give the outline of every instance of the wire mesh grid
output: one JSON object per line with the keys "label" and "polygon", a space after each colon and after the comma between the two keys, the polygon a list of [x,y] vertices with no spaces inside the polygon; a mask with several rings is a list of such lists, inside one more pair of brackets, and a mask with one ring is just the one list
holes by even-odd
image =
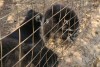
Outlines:
{"label": "wire mesh grid", "polygon": [[[92,15],[94,13],[90,12],[91,13],[87,15],[86,13],[87,13],[93,9],[92,5],[94,5],[94,0],[93,1],[93,3],[89,1],[91,0],[86,1],[80,0],[79,1],[75,0],[76,1],[68,0],[56,0],[58,1],[49,0],[45,1],[47,0],[40,1],[40,0],[26,1],[8,0],[2,0],[1,3],[2,6],[0,6],[1,8],[0,10],[2,11],[0,15],[0,27],[1,25],[0,34],[0,54],[1,58],[0,59],[0,63],[1,67],[72,67],[74,66],[79,67],[77,66],[86,67],[99,67],[100,60],[99,55],[100,49],[98,47],[98,51],[96,50],[100,43],[100,39],[96,40],[96,42],[92,41],[93,38],[94,40],[94,36],[89,34],[91,34],[93,33],[88,33],[93,29],[90,29],[92,24],[90,21],[91,21]],[[100,35],[98,30],[96,28],[95,31],[95,36],[99,37],[98,36]],[[90,6],[89,9],[85,6]],[[88,44],[94,44],[92,45],[86,45]],[[97,6],[98,2],[98,0],[96,4]],[[91,48],[95,48],[93,49],[91,51]],[[87,3],[90,2],[90,4]],[[88,20],[86,19],[87,17],[88,19]],[[93,52],[96,51],[96,53]],[[87,59],[88,57],[88,61]]]}

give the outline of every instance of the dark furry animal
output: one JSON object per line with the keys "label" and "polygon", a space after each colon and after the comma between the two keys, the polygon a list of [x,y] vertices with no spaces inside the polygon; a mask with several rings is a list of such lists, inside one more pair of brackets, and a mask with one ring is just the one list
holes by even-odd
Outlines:
{"label": "dark furry animal", "polygon": [[[36,27],[38,27],[38,25],[38,22],[41,22],[39,21],[42,17],[42,15],[40,14],[37,16],[41,16],[39,17],[36,16],[34,19],[30,20],[28,19],[30,19],[38,13],[32,10],[31,10],[29,11],[28,12],[24,21],[22,24],[28,21],[28,23],[27,23],[20,28],[21,42],[25,39],[30,35],[33,33],[33,28],[33,23],[36,22],[37,22],[37,24],[34,24],[35,25],[37,25],[37,26],[35,26],[34,29],[34,30],[38,29]],[[11,50],[18,45],[19,41],[19,31],[17,28],[17,30],[2,40],[2,43],[3,47],[2,45],[3,51],[3,56],[9,52]],[[7,56],[3,59],[4,63],[3,61],[4,65],[3,63],[4,67],[8,66],[7,67],[9,66],[10,67],[18,61],[19,53],[18,47],[17,49],[12,52]],[[24,44],[22,44],[22,47],[23,53],[28,51],[28,49],[29,51],[32,46],[32,35],[29,39],[24,42]],[[36,37],[36,34],[35,35]],[[38,39],[38,36],[37,37]]]}
{"label": "dark furry animal", "polygon": [[[33,33],[33,28],[35,31],[37,28],[35,28],[39,26],[39,24],[38,24],[42,18],[42,15],[41,14],[37,15],[39,13],[32,10],[29,10],[26,16],[25,19],[21,25],[23,25],[23,26],[20,27],[20,36],[21,36],[21,41],[22,41],[27,38],[27,37]],[[19,40],[19,29],[16,30],[15,32],[13,32],[12,34],[7,37],[14,38],[16,39]],[[32,36],[27,41],[25,41],[25,43],[32,43]],[[37,15],[36,17],[33,16]],[[27,23],[25,23],[26,21]],[[34,22],[36,22],[35,24]],[[38,32],[36,32],[37,34]],[[33,20],[32,17],[33,17]],[[36,26],[36,25],[38,25]],[[25,23],[25,24],[24,23]],[[23,24],[24,24],[24,25]],[[34,26],[35,25],[35,26]]]}
{"label": "dark furry animal", "polygon": [[79,26],[79,22],[78,18],[76,14],[73,10],[69,8],[64,6],[64,5],[59,4],[55,4],[48,9],[47,10],[45,13],[44,17],[43,22],[45,22],[45,25],[43,25],[43,35],[47,35],[46,36],[45,40],[47,40],[51,37],[49,36],[54,36],[56,38],[62,36],[60,37],[64,40],[69,39],[73,41],[74,41],[74,37],[78,36],[77,35],[78,30]]}
{"label": "dark furry animal", "polygon": [[[22,56],[26,54],[33,46],[34,48],[22,61],[22,67],[25,67],[31,60],[31,59],[35,58],[34,59],[32,63],[34,64],[35,67],[37,64],[37,67],[44,67],[42,66],[47,67],[52,67],[54,64],[54,67],[57,67],[58,63],[57,59],[57,55],[51,50],[49,50],[46,46],[45,48],[43,40],[41,40],[40,33],[40,29],[38,29],[40,26],[40,21],[42,17],[42,15],[40,14],[33,19],[29,21],[28,20],[30,19],[37,14],[39,13],[32,10],[28,11],[27,15],[23,23],[25,23],[27,20],[29,22],[27,23],[20,28],[21,36],[21,42],[30,35],[34,32],[34,33],[35,34],[26,41],[22,44],[22,51],[23,55]],[[3,49],[2,47],[3,52],[3,56],[9,52],[11,50],[18,45],[19,39],[19,30],[17,30],[10,35],[3,39],[2,41]],[[7,56],[4,58],[3,59],[3,67],[10,67],[12,66],[18,61],[19,57],[19,50],[18,48],[12,52]],[[38,43],[38,42],[40,39],[41,41]],[[48,58],[50,57],[51,55],[51,57],[49,60]],[[32,52],[33,50],[33,54],[32,56]],[[39,54],[37,53],[40,52]],[[39,62],[40,60],[40,64]],[[33,30],[34,28],[34,31]],[[48,59],[48,62],[47,60]]]}
{"label": "dark furry animal", "polygon": [[[21,25],[24,24],[24,25],[20,27],[20,32],[21,38],[20,36],[21,42],[25,39],[30,35],[33,33],[33,29],[36,30],[37,28],[37,27],[41,26],[39,25],[40,23],[39,24],[41,17],[42,19],[42,15],[40,14],[35,17],[33,19],[31,18],[37,14],[39,13],[32,10],[31,10],[29,11],[28,12],[25,19]],[[6,54],[15,47],[19,44],[19,29],[17,29],[17,30],[2,40],[2,43],[3,47],[2,45],[3,51],[3,56]],[[2,60],[5,62],[3,62],[4,64],[3,63],[4,67],[8,66],[7,67],[9,66],[10,67],[15,64],[18,60],[19,56],[19,49],[18,48],[12,52]],[[25,41],[22,45],[22,49],[24,55],[26,53],[31,49],[32,45],[32,38],[33,36],[30,37],[30,38]],[[33,35],[37,38],[34,39],[38,40],[38,38],[39,38],[37,34],[39,32],[37,32]],[[23,23],[28,22],[25,24]],[[33,26],[34,23],[35,26]],[[29,57],[31,57],[30,55]]]}
{"label": "dark furry animal", "polygon": [[[58,56],[51,50],[44,46],[44,47],[41,47],[44,48],[38,51],[36,46],[36,48],[34,48],[34,55],[33,56],[35,56],[33,57],[34,59],[33,62],[36,67],[58,67],[58,60],[57,60],[58,59]],[[34,57],[35,57],[35,58]]]}
{"label": "dark furry animal", "polygon": [[[16,49],[9,54],[5,57],[2,59],[3,64],[2,67],[12,67],[19,59],[19,49],[18,48]],[[15,47],[18,45],[18,40],[13,38],[6,38],[2,40],[2,52],[3,56],[13,49]],[[22,45],[26,46],[28,44],[23,43]],[[18,63],[16,66],[18,67]],[[23,65],[25,65],[24,62]],[[27,46],[27,48],[28,48],[28,47]],[[29,48],[30,48],[30,47],[29,46]]]}
{"label": "dark furry animal", "polygon": [[[36,31],[36,33],[34,34],[34,39],[33,39],[34,40],[34,43],[35,45],[34,45],[35,46],[33,50],[33,58],[32,59],[33,59],[33,62],[32,62],[33,63],[35,67],[52,67],[53,66],[53,67],[57,67],[58,66],[58,60],[57,60],[58,56],[51,50],[46,47],[45,47],[45,45],[40,35],[40,29],[38,29],[41,26],[41,22],[34,22],[34,31]],[[31,54],[32,52],[31,53],[29,53],[29,55],[26,56],[28,59],[31,59],[31,58],[28,57],[31,56],[32,54]],[[28,61],[25,59],[25,61]],[[26,53],[27,51],[25,52]],[[37,29],[38,29],[38,30]],[[37,31],[36,30],[37,30]]]}

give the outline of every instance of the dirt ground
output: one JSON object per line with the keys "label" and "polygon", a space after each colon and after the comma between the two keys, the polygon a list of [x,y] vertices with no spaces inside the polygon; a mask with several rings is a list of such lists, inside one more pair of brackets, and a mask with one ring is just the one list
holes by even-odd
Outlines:
{"label": "dirt ground", "polygon": [[[7,35],[11,32],[15,30],[24,19],[25,16],[27,11],[31,9],[33,9],[42,13],[43,15],[45,11],[48,7],[49,7],[54,3],[60,3],[71,8],[75,11],[79,18],[80,22],[80,26],[79,35],[75,43],[69,44],[66,45],[72,45],[68,48],[57,46],[55,46],[51,48],[49,44],[49,46],[46,46],[51,49],[54,49],[55,53],[57,53],[60,59],[59,67],[100,67],[100,0],[68,0],[0,0],[0,28],[1,36],[0,38],[2,38]],[[53,43],[50,42],[51,45],[56,43],[53,42]]]}

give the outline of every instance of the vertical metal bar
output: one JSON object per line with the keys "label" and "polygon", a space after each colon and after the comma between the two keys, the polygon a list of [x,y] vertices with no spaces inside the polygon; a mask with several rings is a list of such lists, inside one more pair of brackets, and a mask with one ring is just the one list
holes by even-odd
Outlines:
{"label": "vertical metal bar", "polygon": [[[34,35],[33,33],[32,40],[32,46],[34,46],[35,45],[34,40]],[[34,33],[34,19],[33,21],[34,17],[32,20],[32,25],[33,31]],[[29,61],[32,61],[34,53],[33,49],[32,52],[31,60]],[[32,2],[31,5],[33,10],[34,10],[34,6]],[[32,11],[32,16],[33,18],[34,14]],[[32,67],[32,63],[29,65]]]}
{"label": "vertical metal bar", "polygon": [[[19,49],[19,60],[21,59],[22,55],[21,56],[22,50],[21,48],[22,48],[20,44]],[[18,36],[19,34],[19,43],[18,46],[21,42],[21,31],[19,27],[18,32],[19,30]],[[20,26],[19,19],[19,14],[17,17],[18,21],[18,25]],[[21,61],[20,60],[19,66],[19,67],[23,66],[20,64],[22,64]],[[19,11],[19,10],[17,5],[17,15]]]}
{"label": "vertical metal bar", "polygon": [[[1,55],[0,55],[2,59],[3,54],[2,56],[2,48],[3,48],[2,45],[2,40],[0,40],[0,42],[1,52],[0,53]],[[3,59],[0,60],[1,64],[0,62],[1,66],[2,67],[3,67],[3,62],[2,61]],[[1,37],[1,30],[0,32],[0,39]]]}

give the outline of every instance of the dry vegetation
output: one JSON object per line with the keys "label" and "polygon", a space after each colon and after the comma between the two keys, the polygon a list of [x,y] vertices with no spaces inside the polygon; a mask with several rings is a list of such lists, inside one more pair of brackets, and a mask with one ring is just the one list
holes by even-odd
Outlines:
{"label": "dry vegetation", "polygon": [[[52,45],[46,46],[51,49],[53,49],[49,46],[54,45],[54,51],[58,54],[61,61],[60,62],[59,67],[100,67],[100,0],[68,0],[44,0],[46,1],[42,0],[0,0],[0,30],[3,37],[13,30],[19,26],[18,22],[21,23],[24,19],[26,12],[31,8],[35,9],[37,11],[41,12],[43,14],[47,8],[51,5],[56,1],[58,3],[62,3],[67,6],[73,9],[77,14],[80,20],[80,32],[78,37],[75,43],[69,44],[65,44],[67,45],[71,45],[71,46],[66,48],[62,46],[57,46],[59,44],[61,43],[56,43],[57,45],[56,45],[54,40],[50,40],[50,44]],[[59,42],[58,40],[57,42]],[[52,41],[54,42],[51,42]]]}

